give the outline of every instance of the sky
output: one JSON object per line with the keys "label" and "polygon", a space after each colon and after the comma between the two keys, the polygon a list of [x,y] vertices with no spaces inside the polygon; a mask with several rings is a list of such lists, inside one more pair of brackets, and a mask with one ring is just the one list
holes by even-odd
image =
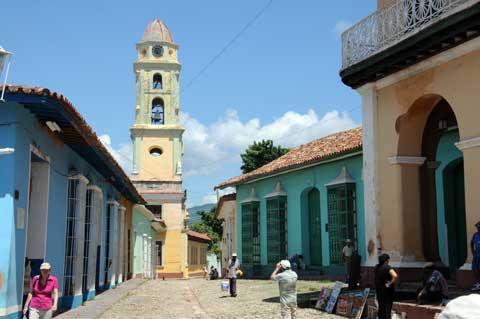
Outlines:
{"label": "sky", "polygon": [[126,171],[130,172],[132,151],[129,128],[134,122],[135,94],[133,66],[136,56],[135,44],[139,42],[148,23],[158,17],[168,26],[179,49],[179,59],[182,64],[180,106],[182,124],[185,128],[184,188],[188,191],[187,207],[214,202],[218,196],[213,190],[214,186],[240,173],[240,155],[254,140],[273,139],[275,143],[290,148],[338,131],[358,126],[361,122],[360,97],[356,92],[343,84],[338,74],[341,66],[341,32],[375,10],[376,0],[345,0],[331,1],[309,0],[254,0],[232,1],[219,0],[133,1],[90,0],[78,1],[49,0],[4,1],[0,14],[0,45],[14,53],[8,82],[49,88],[66,96],[83,116]]}

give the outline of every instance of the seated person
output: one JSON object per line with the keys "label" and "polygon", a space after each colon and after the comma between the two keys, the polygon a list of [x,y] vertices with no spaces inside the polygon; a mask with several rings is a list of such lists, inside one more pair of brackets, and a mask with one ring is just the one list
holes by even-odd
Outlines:
{"label": "seated person", "polygon": [[216,268],[212,266],[211,269],[210,276],[210,280],[214,280],[219,278],[219,276],[218,272]]}
{"label": "seated person", "polygon": [[299,254],[295,254],[288,259],[291,264],[295,266],[294,269],[300,269],[300,270],[304,269],[303,260],[303,255]]}
{"label": "seated person", "polygon": [[448,299],[448,285],[446,280],[440,271],[436,269],[433,263],[429,263],[424,266],[424,272],[423,287],[418,294],[417,298],[420,303],[425,302],[436,302],[441,301],[445,304]]}

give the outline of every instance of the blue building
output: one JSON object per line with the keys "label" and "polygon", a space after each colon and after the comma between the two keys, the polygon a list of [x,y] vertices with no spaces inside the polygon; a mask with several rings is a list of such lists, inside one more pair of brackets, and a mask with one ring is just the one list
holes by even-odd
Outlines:
{"label": "blue building", "polygon": [[67,308],[78,307],[84,300],[91,299],[99,292],[121,283],[125,277],[125,207],[118,203],[145,203],[127,176],[99,140],[90,127],[65,97],[47,89],[18,86],[7,86],[5,97],[6,102],[0,103],[0,209],[2,217],[0,229],[0,318],[19,318],[22,305],[31,277],[39,273],[39,265],[46,260],[52,264],[52,272],[59,280],[60,307]]}
{"label": "blue building", "polygon": [[265,276],[271,272],[277,262],[295,254],[303,255],[303,261],[311,275],[318,274],[342,275],[345,271],[342,258],[342,251],[346,239],[351,239],[357,251],[364,259],[366,254],[362,170],[362,130],[358,128],[328,136],[297,147],[285,155],[253,171],[233,178],[217,186],[216,189],[236,187],[237,252],[244,270],[250,275]]}

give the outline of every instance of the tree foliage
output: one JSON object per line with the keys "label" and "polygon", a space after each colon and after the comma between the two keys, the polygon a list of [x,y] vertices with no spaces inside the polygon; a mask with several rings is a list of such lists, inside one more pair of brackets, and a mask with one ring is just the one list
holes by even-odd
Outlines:
{"label": "tree foliage", "polygon": [[244,174],[252,171],[288,153],[289,149],[274,145],[272,140],[263,140],[259,142],[256,141],[247,148],[244,153],[241,154],[241,157],[243,164],[241,168]]}
{"label": "tree foliage", "polygon": [[220,256],[220,249],[218,245],[221,239],[223,231],[223,219],[218,219],[215,215],[215,208],[210,211],[200,211],[196,213],[201,216],[201,221],[191,226],[190,229],[197,232],[205,234],[209,236],[211,240],[208,246],[208,251],[214,253],[218,256]]}

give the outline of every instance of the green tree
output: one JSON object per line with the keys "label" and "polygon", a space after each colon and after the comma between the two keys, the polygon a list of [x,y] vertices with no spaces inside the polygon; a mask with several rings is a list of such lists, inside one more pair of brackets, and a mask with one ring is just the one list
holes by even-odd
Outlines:
{"label": "green tree", "polygon": [[289,148],[284,148],[280,146],[274,146],[273,141],[271,140],[263,140],[259,142],[255,141],[253,144],[249,145],[245,152],[240,155],[243,163],[244,164],[240,167],[244,174],[252,171],[280,157],[289,152]]}
{"label": "green tree", "polygon": [[215,214],[215,209],[208,212],[204,211],[200,211],[196,213],[201,216],[201,221],[191,226],[190,229],[197,232],[205,234],[209,236],[211,240],[208,246],[208,251],[214,253],[220,257],[221,251],[218,245],[221,239],[223,231],[223,219],[218,219]]}

